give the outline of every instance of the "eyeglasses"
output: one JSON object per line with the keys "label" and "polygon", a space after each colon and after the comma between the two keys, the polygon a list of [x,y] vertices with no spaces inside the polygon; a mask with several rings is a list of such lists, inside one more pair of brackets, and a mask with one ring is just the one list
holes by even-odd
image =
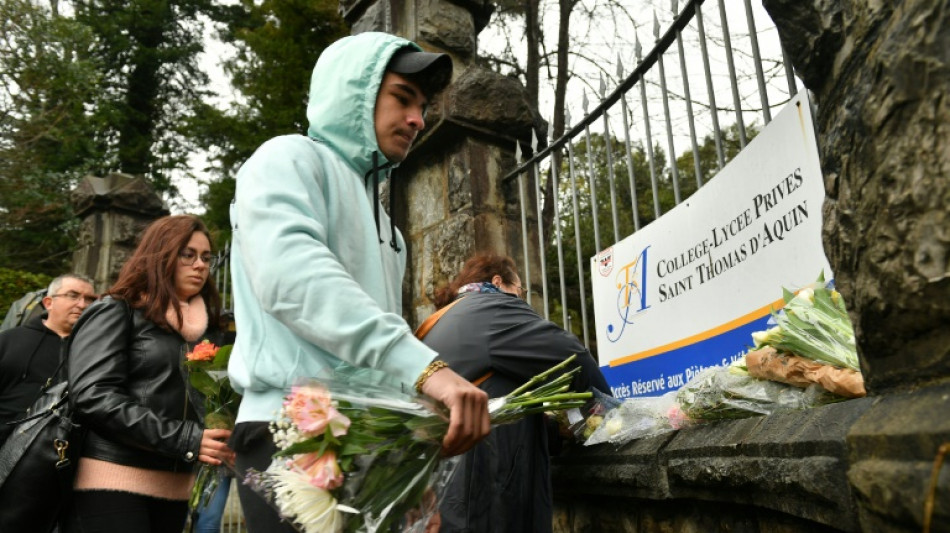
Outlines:
{"label": "eyeglasses", "polygon": [[77,302],[81,299],[88,305],[94,303],[98,298],[98,296],[92,295],[86,295],[73,291],[69,291],[65,293],[55,294],[49,297],[54,298],[61,297],[73,302]]}
{"label": "eyeglasses", "polygon": [[519,294],[521,298],[525,298],[529,292],[529,288],[521,286],[516,284],[512,284],[512,286],[516,288],[519,292]]}
{"label": "eyeglasses", "polygon": [[182,266],[193,266],[199,259],[212,270],[217,264],[217,256],[209,253],[199,255],[194,251],[189,248],[182,250],[179,254],[179,261]]}

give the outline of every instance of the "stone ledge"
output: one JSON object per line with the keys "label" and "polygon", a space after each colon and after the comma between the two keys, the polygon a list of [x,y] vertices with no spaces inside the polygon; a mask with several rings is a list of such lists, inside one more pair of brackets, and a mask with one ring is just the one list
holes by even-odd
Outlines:
{"label": "stone ledge", "polygon": [[[911,392],[842,402],[803,411],[712,423],[652,438],[637,440],[619,448],[608,445],[573,448],[551,462],[559,520],[583,516],[586,523],[603,513],[601,501],[625,502],[611,511],[630,516],[617,522],[641,524],[630,532],[666,531],[643,524],[655,522],[651,508],[667,517],[670,506],[716,513],[722,523],[738,524],[752,512],[757,525],[750,531],[788,531],[789,520],[811,530],[856,531],[921,531],[923,503],[937,446],[950,440],[950,419],[945,414],[950,406],[950,385],[940,385]],[[950,506],[945,504],[950,488],[950,465],[938,482],[932,531],[950,531]],[[683,516],[678,519],[699,523],[703,518]]]}

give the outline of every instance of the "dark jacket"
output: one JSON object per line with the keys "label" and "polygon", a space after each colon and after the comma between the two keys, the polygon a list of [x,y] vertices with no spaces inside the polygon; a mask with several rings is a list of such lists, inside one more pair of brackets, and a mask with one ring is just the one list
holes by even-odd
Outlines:
{"label": "dark jacket", "polygon": [[[423,341],[438,352],[451,368],[467,379],[475,380],[490,370],[494,373],[479,386],[493,398],[507,394],[534,376],[576,353],[582,370],[572,384],[574,390],[585,391],[592,387],[608,393],[609,389],[595,361],[577,338],[551,322],[543,319],[521,299],[505,293],[473,293],[465,296],[435,324]],[[494,428],[489,436],[465,454],[441,504],[442,532],[517,533],[543,533],[552,531],[552,493],[550,481],[547,433],[542,415],[534,415],[519,422]]]}
{"label": "dark jacket", "polygon": [[[0,335],[0,423],[18,419],[24,416],[26,411],[37,398],[42,387],[55,371],[68,342],[43,324],[47,314],[43,313],[21,326],[4,331]],[[11,429],[4,424],[0,429],[0,445],[4,442]]]}
{"label": "dark jacket", "polygon": [[189,346],[179,333],[161,328],[145,318],[142,310],[133,310],[124,302],[107,297],[89,307],[81,317],[74,330],[68,361],[70,402],[81,423],[89,430],[80,455],[123,465],[166,471],[192,471],[199,451],[203,427],[188,393],[182,363]]}

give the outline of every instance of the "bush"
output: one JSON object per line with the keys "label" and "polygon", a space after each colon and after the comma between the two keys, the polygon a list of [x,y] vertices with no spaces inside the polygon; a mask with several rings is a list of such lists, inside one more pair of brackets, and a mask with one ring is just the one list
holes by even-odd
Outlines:
{"label": "bush", "polygon": [[46,288],[54,277],[44,274],[36,274],[29,272],[4,268],[0,267],[0,321],[4,317],[12,304],[29,292]]}

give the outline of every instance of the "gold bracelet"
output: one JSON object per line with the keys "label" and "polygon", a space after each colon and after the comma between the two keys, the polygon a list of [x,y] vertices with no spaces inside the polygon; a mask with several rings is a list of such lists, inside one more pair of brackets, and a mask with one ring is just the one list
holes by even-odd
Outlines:
{"label": "gold bracelet", "polygon": [[448,364],[441,360],[435,360],[427,366],[417,380],[415,384],[415,389],[419,395],[423,394],[422,388],[427,379],[436,372],[444,368],[448,368]]}

